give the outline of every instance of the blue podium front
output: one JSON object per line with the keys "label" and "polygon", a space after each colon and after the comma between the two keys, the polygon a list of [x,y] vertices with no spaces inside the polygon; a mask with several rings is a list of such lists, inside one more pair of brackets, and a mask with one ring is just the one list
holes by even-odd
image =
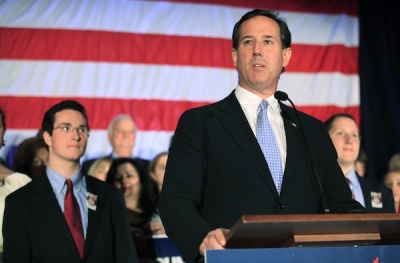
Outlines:
{"label": "blue podium front", "polygon": [[342,263],[346,262],[355,263],[359,262],[366,263],[400,263],[400,245],[378,245],[374,246],[337,247],[308,247],[276,248],[254,249],[236,249],[214,250],[206,250],[205,263],[221,263],[225,262],[234,263],[241,263],[245,262],[258,263],[264,262],[283,263],[291,262],[302,263],[318,262],[329,263]]}

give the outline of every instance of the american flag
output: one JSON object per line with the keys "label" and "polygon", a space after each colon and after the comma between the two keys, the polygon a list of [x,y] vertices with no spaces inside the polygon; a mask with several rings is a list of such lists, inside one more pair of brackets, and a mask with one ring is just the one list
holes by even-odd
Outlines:
{"label": "american flag", "polygon": [[[91,133],[86,153],[83,159],[109,154],[111,149],[107,139],[107,127],[111,119],[121,113],[132,115],[139,127],[133,155],[150,160],[158,152],[167,150],[180,115],[187,109],[214,102],[227,96],[237,85],[237,72],[233,66],[231,52],[231,36],[234,25],[246,11],[256,8],[272,9],[279,12],[286,20],[292,33],[292,59],[281,79],[278,89],[286,92],[299,109],[323,121],[333,113],[346,112],[354,115],[359,123],[360,90],[358,70],[359,22],[356,0],[321,1],[317,0],[229,0],[157,1],[101,0],[78,1],[64,0],[1,0],[0,5],[0,106],[5,110],[7,119],[6,147],[10,147],[37,133],[45,111],[54,104],[65,99],[75,99],[83,103],[88,112]],[[4,159],[7,148],[0,151]]]}

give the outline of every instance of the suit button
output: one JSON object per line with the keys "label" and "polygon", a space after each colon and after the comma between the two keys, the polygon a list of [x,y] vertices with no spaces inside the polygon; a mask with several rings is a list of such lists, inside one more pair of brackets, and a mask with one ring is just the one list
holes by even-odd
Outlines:
{"label": "suit button", "polygon": [[284,209],[284,205],[280,203],[278,205],[279,210],[283,210]]}

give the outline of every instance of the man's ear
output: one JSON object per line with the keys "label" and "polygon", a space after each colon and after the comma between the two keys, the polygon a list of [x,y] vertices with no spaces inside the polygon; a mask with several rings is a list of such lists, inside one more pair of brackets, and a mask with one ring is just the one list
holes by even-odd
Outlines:
{"label": "man's ear", "polygon": [[233,47],[232,50],[232,57],[233,63],[236,69],[237,65],[237,49],[236,51]]}
{"label": "man's ear", "polygon": [[45,142],[48,146],[49,147],[53,146],[52,145],[51,136],[47,131],[44,131],[43,134],[43,138]]}
{"label": "man's ear", "polygon": [[283,67],[286,67],[289,63],[291,58],[292,52],[291,48],[287,48],[283,50]]}

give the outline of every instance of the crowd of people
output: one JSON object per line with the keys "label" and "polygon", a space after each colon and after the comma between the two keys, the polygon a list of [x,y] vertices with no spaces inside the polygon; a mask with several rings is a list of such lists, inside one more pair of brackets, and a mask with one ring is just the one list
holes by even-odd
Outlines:
{"label": "crowd of people", "polygon": [[[187,262],[201,262],[206,249],[224,249],[229,228],[244,214],[302,214],[362,212],[383,213],[399,212],[400,186],[400,154],[393,156],[383,183],[364,178],[366,157],[360,149],[360,132],[354,117],[345,113],[334,115],[323,123],[282,103],[274,97],[280,77],[292,56],[290,31],[285,21],[272,11],[256,9],[245,14],[234,27],[232,38],[232,59],[240,78],[235,90],[223,100],[207,106],[189,110],[182,114],[169,149],[156,155],[152,160],[145,160],[132,155],[136,139],[137,127],[132,117],[124,114],[116,116],[110,123],[107,136],[113,151],[106,156],[82,162],[90,132],[89,122],[84,106],[74,100],[66,100],[54,105],[44,115],[41,129],[36,136],[25,140],[14,149],[12,168],[0,163],[0,222],[4,219],[3,225],[5,262],[147,262],[150,253],[148,239],[155,235],[168,235],[178,247]],[[4,145],[4,134],[6,130],[5,113],[0,109],[0,146]],[[327,196],[322,196],[315,191],[316,175]],[[0,234],[0,246],[3,246],[3,236]],[[304,129],[304,134],[299,136],[299,128]],[[70,209],[74,209],[74,216],[70,216]]]}

